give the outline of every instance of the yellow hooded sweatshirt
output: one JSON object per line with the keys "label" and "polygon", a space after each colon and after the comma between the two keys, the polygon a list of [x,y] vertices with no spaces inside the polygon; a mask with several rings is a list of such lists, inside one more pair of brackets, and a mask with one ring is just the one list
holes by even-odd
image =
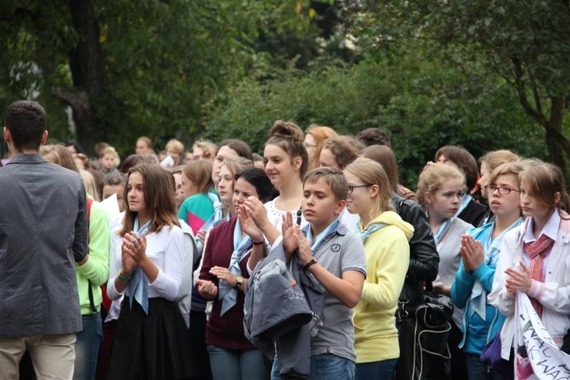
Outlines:
{"label": "yellow hooded sweatshirt", "polygon": [[408,242],[414,231],[413,226],[402,220],[398,214],[392,211],[387,211],[377,217],[364,227],[358,221],[358,227],[361,232],[368,230],[373,224],[383,224],[383,227],[371,233],[364,241],[364,246],[367,263],[367,277],[364,283],[361,299],[354,309],[353,320],[355,331],[355,346],[357,357],[356,363],[366,363],[398,358],[399,354],[398,334],[395,324],[395,313],[399,296],[403,286],[409,263],[410,251]]}

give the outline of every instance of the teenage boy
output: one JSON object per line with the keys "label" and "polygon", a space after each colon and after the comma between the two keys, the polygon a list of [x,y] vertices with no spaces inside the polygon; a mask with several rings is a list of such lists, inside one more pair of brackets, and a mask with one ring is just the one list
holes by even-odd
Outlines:
{"label": "teenage boy", "polygon": [[[283,247],[288,261],[294,258],[300,268],[315,279],[321,285],[324,295],[324,325],[319,328],[317,335],[311,339],[309,379],[353,379],[355,372],[354,328],[352,322],[352,309],[360,300],[366,273],[366,259],[361,239],[346,229],[339,221],[339,215],[344,209],[348,192],[348,185],[343,173],[338,168],[320,167],[309,172],[304,178],[303,213],[309,224],[302,230],[293,221],[292,215],[288,213],[283,222]],[[273,366],[272,379],[279,379],[279,353],[277,353]]]}

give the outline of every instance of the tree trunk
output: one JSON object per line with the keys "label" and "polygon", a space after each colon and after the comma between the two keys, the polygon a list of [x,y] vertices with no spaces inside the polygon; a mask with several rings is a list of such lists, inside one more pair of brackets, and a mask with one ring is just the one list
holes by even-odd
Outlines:
{"label": "tree trunk", "polygon": [[544,120],[543,125],[546,131],[546,142],[551,162],[560,167],[565,174],[566,172],[566,165],[565,152],[570,158],[570,142],[562,133],[562,129],[565,106],[565,96],[560,96],[558,97],[551,97],[551,106],[550,119]]}
{"label": "tree trunk", "polygon": [[92,152],[95,143],[107,140],[107,130],[97,117],[97,104],[104,91],[105,79],[103,56],[99,42],[99,29],[96,18],[95,9],[95,0],[69,0],[69,6],[74,26],[79,38],[77,46],[70,51],[69,60],[73,83],[73,89],[53,89],[54,94],[67,102],[72,107],[74,120],[76,124],[78,141],[88,152]]}

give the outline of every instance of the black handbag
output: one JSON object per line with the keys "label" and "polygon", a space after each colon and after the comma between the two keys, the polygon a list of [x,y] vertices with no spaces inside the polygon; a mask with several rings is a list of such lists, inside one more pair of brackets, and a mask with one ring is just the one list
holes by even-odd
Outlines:
{"label": "black handbag", "polygon": [[450,321],[452,317],[454,308],[452,300],[447,296],[435,293],[429,285],[428,290],[424,294],[424,303],[406,309],[407,318],[402,319],[400,326],[400,332],[403,343],[400,347],[400,357],[396,372],[395,379],[418,380],[439,380],[449,378],[450,374],[450,362],[451,356],[448,345],[448,340],[451,329]]}

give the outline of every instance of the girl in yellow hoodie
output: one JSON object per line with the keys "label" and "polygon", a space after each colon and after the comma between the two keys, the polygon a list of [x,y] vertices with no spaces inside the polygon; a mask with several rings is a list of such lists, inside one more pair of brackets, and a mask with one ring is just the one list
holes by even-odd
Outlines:
{"label": "girl in yellow hoodie", "polygon": [[399,215],[393,211],[390,195],[391,189],[386,173],[380,164],[370,159],[359,159],[345,167],[344,173],[349,184],[349,192],[347,202],[347,208],[350,213],[359,214],[358,232],[363,241],[367,262],[367,276],[360,301],[354,309],[353,319],[355,331],[355,347],[357,356],[356,379],[391,379],[399,353],[398,334],[395,323],[395,313],[399,296],[403,286],[409,262],[409,240],[413,233],[413,227],[401,219]]}

